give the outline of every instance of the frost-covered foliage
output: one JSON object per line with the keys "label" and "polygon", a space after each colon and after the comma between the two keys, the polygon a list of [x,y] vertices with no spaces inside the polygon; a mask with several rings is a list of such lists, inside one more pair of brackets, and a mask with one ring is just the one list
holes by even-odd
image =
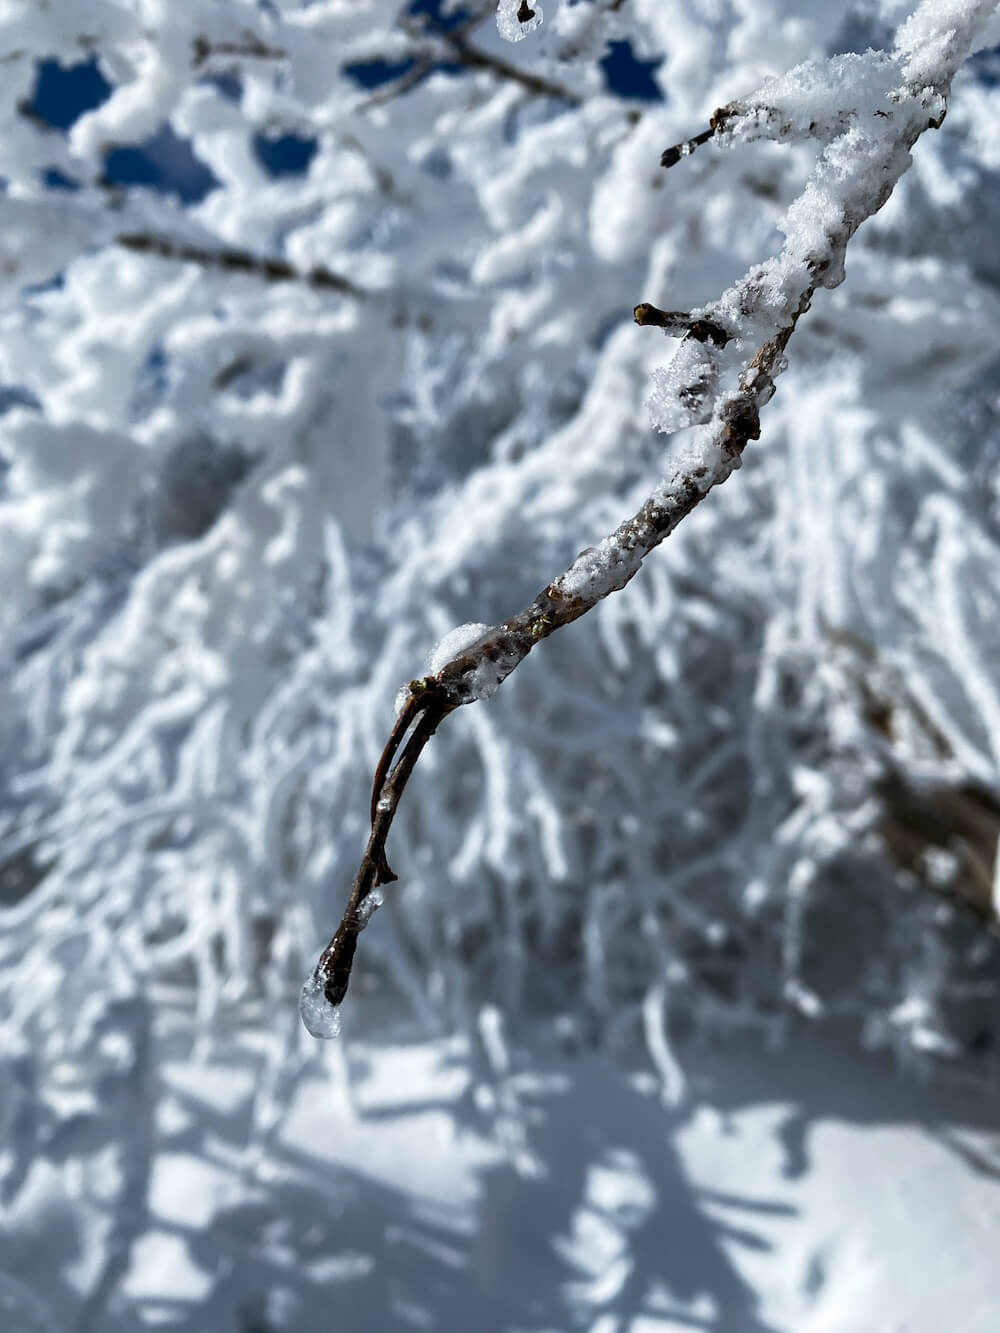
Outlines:
{"label": "frost-covered foliage", "polygon": [[[940,114],[942,71],[1000,40],[992,4],[927,4],[890,49],[900,0],[554,3],[529,41],[503,42],[492,3],[400,6],[399,0],[9,3],[2,7],[0,250],[0,857],[4,1198],[16,1199],[32,1160],[110,1144],[123,1121],[149,1122],[168,1043],[256,1026],[275,1072],[298,1042],[294,1005],[303,973],[341,911],[366,828],[367,783],[392,720],[394,696],[453,625],[499,623],[639,506],[674,459],[690,459],[697,409],[661,399],[671,348],[631,319],[636,301],[698,312],[754,271],[773,294],[828,237],[817,193],[843,199],[853,171],[899,174],[905,162],[873,163],[874,124],[904,82]],[[671,1033],[783,1028],[792,1012],[849,1018],[872,1043],[963,1056],[992,1041],[1000,956],[983,923],[950,896],[990,914],[1000,816],[1000,500],[997,77],[983,57],[957,71],[943,128],[923,135],[892,197],[851,241],[843,284],[817,293],[741,475],[699,507],[623,591],[539,647],[493,698],[450,718],[427,751],[391,833],[396,884],[363,938],[358,1014],[396,992],[428,1023],[464,1023],[483,1003],[559,1014],[613,1044],[643,1036],[667,1088],[676,1089]],[[41,69],[97,67],[107,96],[63,130],[39,113]],[[638,100],[608,85],[607,42],[652,66],[661,100]],[[740,110],[719,138],[665,173],[657,160],[724,106]],[[707,399],[730,362],[686,340],[684,380]],[[115,165],[134,146],[159,160],[167,190],[123,184]],[[96,1321],[129,1249],[127,1208],[93,1296]],[[150,1144],[134,1139],[122,1168],[125,1192],[141,1200]],[[276,1073],[254,1113],[273,1126],[283,1093]],[[169,192],[195,158],[207,187]],[[651,384],[668,440],[646,427]]]}

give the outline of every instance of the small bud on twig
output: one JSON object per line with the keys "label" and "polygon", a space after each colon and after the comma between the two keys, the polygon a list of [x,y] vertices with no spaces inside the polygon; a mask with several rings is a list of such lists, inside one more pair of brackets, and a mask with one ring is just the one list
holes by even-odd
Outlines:
{"label": "small bud on twig", "polygon": [[662,328],[669,334],[690,337],[700,342],[711,341],[715,346],[724,347],[730,339],[728,332],[719,324],[714,321],[702,318],[694,318],[686,312],[664,311],[648,303],[641,303],[634,308],[634,321],[641,326],[653,326]]}

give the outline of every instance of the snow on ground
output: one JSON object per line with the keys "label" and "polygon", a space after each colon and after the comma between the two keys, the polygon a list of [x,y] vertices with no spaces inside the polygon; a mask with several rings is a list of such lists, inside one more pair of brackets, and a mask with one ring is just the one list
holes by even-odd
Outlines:
{"label": "snow on ground", "polygon": [[689,1092],[681,1106],[664,1107],[658,1082],[590,1050],[566,1050],[536,1030],[527,1045],[510,1042],[508,1069],[495,1073],[478,1042],[453,1039],[334,1043],[332,1050],[290,1046],[280,1077],[291,1088],[283,1115],[268,1117],[258,1041],[249,1028],[243,1047],[165,1063],[146,1198],[131,1244],[119,1257],[121,1283],[93,1325],[94,1290],[116,1247],[111,1217],[123,1167],[99,1151],[62,1169],[37,1163],[0,1246],[3,1333],[165,1327],[212,1333],[362,1333],[414,1329],[508,1333],[680,1333],[691,1328],[736,1333],[994,1333],[1000,1318],[994,1242],[1000,1223],[1000,1135],[996,1103],[976,1094],[917,1083],[824,1032],[800,1033],[782,1050],[680,1048]]}

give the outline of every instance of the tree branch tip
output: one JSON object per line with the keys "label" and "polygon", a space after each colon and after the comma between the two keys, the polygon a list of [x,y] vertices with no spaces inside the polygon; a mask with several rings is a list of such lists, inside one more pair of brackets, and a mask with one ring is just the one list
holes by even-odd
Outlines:
{"label": "tree branch tip", "polygon": [[709,129],[691,138],[676,145],[671,146],[662,153],[660,163],[662,167],[669,168],[675,165],[684,157],[690,156],[697,148],[710,140],[723,125],[723,120],[729,113],[725,107],[713,113]]}
{"label": "tree branch tip", "polygon": [[711,341],[715,346],[724,347],[730,340],[731,336],[725,328],[717,322],[707,318],[694,318],[686,312],[661,310],[649,303],[641,303],[634,308],[633,317],[635,322],[642,327],[661,327],[669,334],[691,337],[700,342]]}

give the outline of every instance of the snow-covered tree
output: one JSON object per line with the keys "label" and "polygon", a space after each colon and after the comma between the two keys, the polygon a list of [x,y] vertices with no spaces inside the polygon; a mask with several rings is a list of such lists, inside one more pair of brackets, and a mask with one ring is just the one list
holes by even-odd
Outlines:
{"label": "snow-covered tree", "polygon": [[[776,1038],[797,1015],[847,1020],[867,1043],[982,1070],[994,1032],[1000,957],[994,938],[1000,799],[1000,362],[999,20],[993,0],[546,0],[544,7],[486,0],[105,0],[52,6],[0,4],[0,586],[0,879],[6,1198],[15,1199],[33,1160],[113,1144],[156,1103],[158,1072],[180,1040],[231,1043],[250,1025],[268,1041],[273,1078],[261,1121],[276,1122],[298,1030],[297,990],[344,909],[370,824],[370,782],[395,719],[449,712],[397,805],[395,787],[376,790],[377,840],[351,910],[368,921],[384,836],[397,874],[358,949],[350,1003],[359,1026],[403,1004],[430,1027],[474,1026],[478,1013],[543,1014],[618,1051],[643,1041],[670,1101],[684,1095],[675,1038],[751,1030]],[[130,1246],[126,1222],[90,1298],[96,1328]],[[150,1146],[131,1142],[123,1170],[138,1198]],[[59,1090],[71,1085],[86,1113],[66,1112]]]}

